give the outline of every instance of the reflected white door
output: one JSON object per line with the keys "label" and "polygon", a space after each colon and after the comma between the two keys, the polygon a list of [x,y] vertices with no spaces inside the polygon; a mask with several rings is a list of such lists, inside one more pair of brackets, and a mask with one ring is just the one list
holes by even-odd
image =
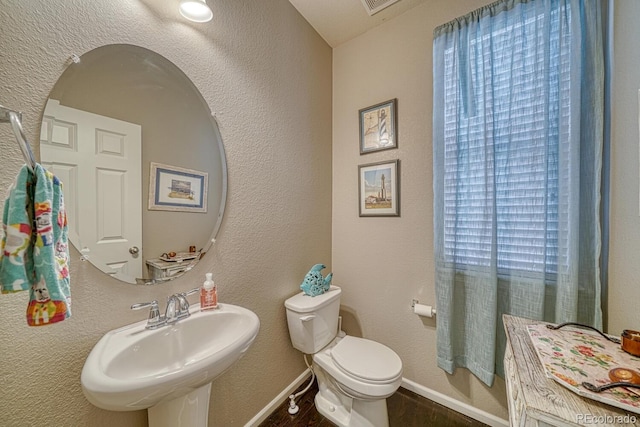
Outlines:
{"label": "reflected white door", "polygon": [[142,230],[141,167],[141,126],[60,105],[57,100],[48,100],[41,132],[41,157],[47,161],[41,164],[63,181],[69,226],[69,238],[78,249],[85,250],[93,264],[107,273],[117,275],[119,279],[135,283],[135,278],[142,278]]}

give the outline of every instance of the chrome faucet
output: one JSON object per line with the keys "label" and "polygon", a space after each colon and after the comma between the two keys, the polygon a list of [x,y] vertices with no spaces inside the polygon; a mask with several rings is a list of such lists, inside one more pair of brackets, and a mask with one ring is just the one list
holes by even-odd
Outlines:
{"label": "chrome faucet", "polygon": [[167,298],[167,304],[164,316],[160,315],[158,303],[156,300],[151,302],[132,304],[131,309],[135,310],[147,307],[151,307],[146,327],[146,329],[155,329],[165,325],[172,324],[181,319],[189,317],[189,303],[186,297],[199,291],[199,287],[186,292],[173,294]]}
{"label": "chrome faucet", "polygon": [[186,297],[187,296],[200,290],[198,289],[194,289],[190,291],[185,293],[177,293],[176,296],[179,302],[178,307],[177,316],[179,319],[187,317],[190,315],[189,310],[190,305]]}
{"label": "chrome faucet", "polygon": [[180,302],[176,294],[169,296],[167,300],[167,304],[164,317],[166,324],[175,323],[179,319],[177,313],[180,306]]}

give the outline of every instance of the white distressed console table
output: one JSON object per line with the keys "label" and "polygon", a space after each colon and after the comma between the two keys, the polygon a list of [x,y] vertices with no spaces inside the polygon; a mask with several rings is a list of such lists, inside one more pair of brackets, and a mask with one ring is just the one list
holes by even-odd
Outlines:
{"label": "white distressed console table", "polygon": [[503,321],[507,339],[507,343],[504,360],[510,425],[519,427],[568,426],[605,426],[614,427],[631,426],[640,427],[640,414],[629,413],[615,407],[603,404],[577,395],[546,376],[526,329],[527,325],[540,322],[508,315],[503,315]]}

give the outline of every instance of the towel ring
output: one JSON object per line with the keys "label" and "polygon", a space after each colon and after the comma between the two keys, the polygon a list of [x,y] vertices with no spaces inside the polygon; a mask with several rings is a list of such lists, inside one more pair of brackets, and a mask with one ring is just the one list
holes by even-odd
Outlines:
{"label": "towel ring", "polygon": [[36,165],[35,157],[25,136],[22,128],[21,119],[21,113],[9,109],[0,105],[0,123],[4,123],[7,122],[11,124],[13,132],[20,148],[26,164],[30,171],[33,173]]}

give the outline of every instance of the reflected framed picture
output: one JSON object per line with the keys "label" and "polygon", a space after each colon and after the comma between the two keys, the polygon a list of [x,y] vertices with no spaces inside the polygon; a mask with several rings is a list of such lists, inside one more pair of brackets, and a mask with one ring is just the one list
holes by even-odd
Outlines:
{"label": "reflected framed picture", "polygon": [[207,205],[208,173],[195,170],[188,169],[151,162],[150,173],[149,198],[148,209],[170,211],[207,213]]}
{"label": "reflected framed picture", "polygon": [[365,217],[400,216],[400,197],[399,174],[399,160],[394,160],[368,164],[358,166],[359,174],[359,217]]}
{"label": "reflected framed picture", "polygon": [[360,155],[378,151],[397,148],[397,99],[394,99],[359,110],[360,148]]}

